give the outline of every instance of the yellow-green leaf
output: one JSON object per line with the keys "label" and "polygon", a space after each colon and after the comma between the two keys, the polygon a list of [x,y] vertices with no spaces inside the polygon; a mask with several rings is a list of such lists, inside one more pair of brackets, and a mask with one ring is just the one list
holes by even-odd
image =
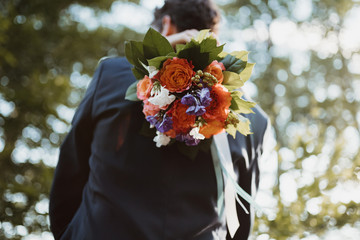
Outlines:
{"label": "yellow-green leaf", "polygon": [[239,74],[242,81],[244,83],[250,78],[253,68],[255,64],[256,63],[247,63],[246,68]]}
{"label": "yellow-green leaf", "polygon": [[238,89],[238,87],[233,85],[229,85],[223,84],[223,85],[228,91],[232,91]]}
{"label": "yellow-green leaf", "polygon": [[227,57],[225,56],[229,54],[229,53],[222,51],[224,52],[222,52],[217,55],[221,58]]}
{"label": "yellow-green leaf", "polygon": [[210,35],[211,37],[210,33],[210,29],[204,29],[206,30],[201,30],[195,37],[194,39],[198,42],[200,43],[201,42],[205,39],[209,37]]}
{"label": "yellow-green leaf", "polygon": [[255,113],[250,109],[252,108],[257,104],[254,102],[248,101],[241,98],[243,94],[239,91],[232,91],[231,94],[232,99],[230,108],[237,113],[245,113],[243,114]]}
{"label": "yellow-green leaf", "polygon": [[230,55],[235,56],[237,58],[242,60],[243,61],[248,61],[248,53],[250,52],[246,51],[234,51],[230,53]]}
{"label": "yellow-green leaf", "polygon": [[230,124],[229,123],[226,127],[226,129],[225,129],[228,134],[230,134],[235,140],[236,135],[236,131],[237,131],[234,125]]}
{"label": "yellow-green leaf", "polygon": [[228,88],[227,86],[231,86],[236,88],[233,89],[236,89],[241,87],[245,84],[244,83],[241,78],[239,74],[232,72],[228,71],[224,71],[223,74],[224,78],[223,83],[224,86]]}
{"label": "yellow-green leaf", "polygon": [[246,136],[249,134],[252,134],[250,127],[250,120],[239,114],[237,114],[237,116],[240,122],[237,124],[236,129],[238,131],[242,134]]}
{"label": "yellow-green leaf", "polygon": [[249,134],[253,134],[252,133],[250,129],[250,120],[245,117],[232,111],[229,114],[228,118],[235,118],[239,120],[239,121],[236,125],[230,124],[227,125],[225,129],[227,133],[228,133],[235,138],[236,136],[236,131],[237,131],[246,136]]}

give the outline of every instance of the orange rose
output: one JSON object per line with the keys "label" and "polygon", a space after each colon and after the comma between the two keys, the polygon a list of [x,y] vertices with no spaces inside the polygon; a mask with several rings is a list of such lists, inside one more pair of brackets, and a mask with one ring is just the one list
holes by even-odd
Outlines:
{"label": "orange rose", "polygon": [[143,100],[145,100],[149,98],[150,96],[151,90],[153,86],[152,79],[147,76],[146,75],[143,79],[138,82],[137,87],[137,95],[138,99]]}
{"label": "orange rose", "polygon": [[210,137],[219,133],[224,130],[224,122],[222,122],[215,120],[210,120],[205,125],[201,127],[199,133],[203,134],[205,137],[206,138],[210,138]]}
{"label": "orange rose", "polygon": [[188,133],[188,132],[193,126],[194,125],[196,116],[194,115],[189,115],[185,112],[188,108],[188,106],[181,103],[181,100],[176,100],[173,105],[171,109],[170,108],[169,113],[172,117],[173,124],[173,128],[176,132],[177,133]]}
{"label": "orange rose", "polygon": [[144,100],[143,112],[145,116],[154,116],[156,114],[160,111],[160,109],[157,105],[151,104],[148,100]]}
{"label": "orange rose", "polygon": [[209,106],[207,108],[206,106],[206,111],[204,115],[203,114],[204,119],[215,120],[219,120],[217,121],[224,122],[227,118],[228,114],[230,110],[229,109],[231,102],[232,97],[230,96],[230,92],[223,86],[221,84],[217,84],[212,87],[212,88],[210,92],[210,96],[212,100]]}
{"label": "orange rose", "polygon": [[185,59],[180,59],[175,57],[172,59],[167,59],[164,63],[162,68],[159,73],[159,78],[161,85],[168,89],[171,92],[182,92],[185,90],[189,89],[192,83],[191,78],[196,74],[192,69],[195,67]]}
{"label": "orange rose", "polygon": [[224,64],[215,60],[203,70],[205,71],[203,72],[207,72],[213,75],[217,79],[220,84],[223,82],[223,75],[222,71],[225,70]]}

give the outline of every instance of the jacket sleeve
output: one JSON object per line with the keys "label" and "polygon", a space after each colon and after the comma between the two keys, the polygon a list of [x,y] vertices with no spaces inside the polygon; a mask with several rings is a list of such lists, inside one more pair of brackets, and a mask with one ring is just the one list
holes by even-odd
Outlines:
{"label": "jacket sleeve", "polygon": [[93,134],[94,122],[92,118],[92,108],[94,95],[96,91],[98,83],[102,73],[102,64],[100,64],[96,71],[92,80],[86,92],[84,97],[77,110],[72,121],[72,128],[61,145],[59,158],[54,177],[50,194],[50,204],[49,208],[50,222],[50,228],[54,235],[55,239],[59,239],[76,212],[81,202],[83,189],[88,179],[89,173],[89,166],[88,162],[91,150],[91,145]]}

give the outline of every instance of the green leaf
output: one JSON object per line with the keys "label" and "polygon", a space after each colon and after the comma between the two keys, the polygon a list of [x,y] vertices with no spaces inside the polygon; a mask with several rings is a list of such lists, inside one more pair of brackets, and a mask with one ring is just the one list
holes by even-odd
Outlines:
{"label": "green leaf", "polygon": [[255,64],[256,63],[247,63],[246,68],[240,73],[240,77],[244,84],[250,77],[253,69],[253,68]]}
{"label": "green leaf", "polygon": [[162,63],[166,60],[170,58],[176,57],[176,53],[174,52],[171,53],[166,56],[161,56],[153,58],[149,60],[148,61],[149,66],[153,66],[157,68],[157,70],[158,68],[159,70],[162,65]]}
{"label": "green leaf", "polygon": [[223,63],[226,70],[229,71],[237,73],[239,73],[241,72],[246,68],[247,62],[240,59],[232,55],[228,54],[229,55],[226,55],[224,59],[221,60],[222,64]]}
{"label": "green leaf", "polygon": [[125,53],[126,57],[131,64],[133,65],[141,68],[142,66],[141,62],[145,64],[147,64],[147,61],[144,55],[143,48],[143,43],[138,41],[130,41],[125,43]]}
{"label": "green leaf", "polygon": [[244,84],[244,83],[240,77],[240,75],[236,73],[227,71],[224,71],[223,74],[224,77],[223,84],[228,90],[232,90],[237,89],[243,86]]}
{"label": "green leaf", "polygon": [[201,42],[200,45],[200,51],[203,52],[208,52],[209,54],[209,59],[208,64],[215,60],[219,60],[221,59],[217,56],[222,52],[224,45],[218,46],[217,45],[217,40],[213,38],[207,38]]}
{"label": "green leaf", "polygon": [[140,81],[135,81],[135,82],[131,84],[128,88],[126,92],[125,97],[126,100],[135,101],[140,101],[137,97],[137,83]]}
{"label": "green leaf", "polygon": [[139,132],[142,135],[148,137],[155,137],[156,135],[156,128],[150,128],[150,123],[145,120],[145,119],[144,117],[143,123]]}
{"label": "green leaf", "polygon": [[232,96],[231,104],[230,108],[237,113],[245,113],[243,114],[255,113],[250,109],[256,105],[256,103],[254,102],[248,101],[241,98],[243,94],[239,91],[234,91],[232,92],[231,93],[231,98]]}
{"label": "green leaf", "polygon": [[200,43],[193,39],[188,43],[187,43],[183,49],[178,52],[178,57],[188,59],[186,60],[191,61],[195,68],[195,70],[202,70],[207,66],[213,61],[216,60],[220,60],[219,56],[218,55],[222,52],[223,46],[217,46],[217,42],[216,39],[210,37],[205,39]]}
{"label": "green leaf", "polygon": [[148,71],[142,67],[143,68],[140,68],[136,66],[135,65],[132,69],[132,71],[136,79],[140,80],[140,79],[144,78],[145,75],[148,75]]}
{"label": "green leaf", "polygon": [[140,61],[145,64],[147,63],[147,59],[145,57],[143,47],[144,49],[143,42],[139,41],[131,41],[132,49],[134,56],[138,59],[136,60]]}
{"label": "green leaf", "polygon": [[177,53],[184,49],[185,48],[185,44],[177,44],[176,47],[176,51]]}
{"label": "green leaf", "polygon": [[164,56],[158,56],[160,57],[156,57],[149,60],[148,61],[149,66],[153,66],[157,68],[158,69],[160,69],[160,67],[163,62],[164,61],[170,57]]}
{"label": "green leaf", "polygon": [[127,41],[125,43],[125,55],[127,59],[129,62],[130,63],[133,65],[135,65],[136,58],[134,57],[132,49],[131,42]]}
{"label": "green leaf", "polygon": [[147,32],[144,38],[143,43],[144,54],[146,58],[147,59],[151,59],[155,57],[161,56],[165,56],[172,52],[174,52],[174,50],[168,40],[158,32],[154,29],[150,28]]}
{"label": "green leaf", "polygon": [[126,57],[128,60],[134,67],[132,70],[134,75],[137,79],[142,79],[144,76],[149,74],[147,70],[143,65],[148,63],[144,56],[143,50],[143,46],[142,42],[132,41],[130,41],[125,43],[125,53]]}
{"label": "green leaf", "polygon": [[201,141],[198,146],[199,146],[200,151],[205,152],[207,152],[210,148],[210,147],[212,140],[210,137],[209,139],[207,139],[201,140]]}
{"label": "green leaf", "polygon": [[177,147],[180,153],[181,153],[186,156],[192,160],[196,160],[195,159],[199,151],[199,146],[187,146],[185,143],[181,142],[175,142],[177,143]]}
{"label": "green leaf", "polygon": [[194,66],[195,70],[203,70],[208,64],[209,66],[209,54],[208,52],[202,53],[200,52],[200,48],[199,46],[195,46],[193,47],[184,49],[178,53],[178,57],[188,59],[186,60],[191,61]]}

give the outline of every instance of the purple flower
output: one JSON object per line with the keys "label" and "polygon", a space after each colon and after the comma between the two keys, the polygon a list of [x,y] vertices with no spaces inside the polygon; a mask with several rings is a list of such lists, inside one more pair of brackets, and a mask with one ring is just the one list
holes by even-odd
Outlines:
{"label": "purple flower", "polygon": [[146,119],[151,125],[156,126],[158,121],[157,116],[157,115],[153,116],[147,116]]}
{"label": "purple flower", "polygon": [[194,139],[191,135],[187,134],[181,134],[176,136],[176,140],[183,142],[188,146],[194,146],[198,145],[201,140],[197,139]]}
{"label": "purple flower", "polygon": [[163,133],[168,131],[172,129],[173,125],[173,121],[172,120],[170,116],[169,118],[166,114],[163,119],[157,127],[158,131]]}
{"label": "purple flower", "polygon": [[192,95],[188,93],[187,95],[186,93],[186,95],[182,97],[181,102],[182,104],[192,106],[190,105],[194,105],[196,104],[198,100]]}
{"label": "purple flower", "polygon": [[207,88],[203,88],[199,91],[197,91],[197,96],[198,96],[202,106],[207,107],[209,106],[212,100],[210,96],[210,90]]}
{"label": "purple flower", "polygon": [[192,115],[200,116],[204,114],[206,111],[205,107],[209,106],[211,101],[210,92],[208,88],[202,88],[201,90],[197,90],[195,96],[189,93],[182,97],[181,102],[182,104],[186,105],[190,106],[189,107],[186,112],[187,114]]}
{"label": "purple flower", "polygon": [[158,131],[163,133],[169,131],[173,126],[173,122],[171,118],[165,114],[163,118],[157,115],[153,116],[147,116],[146,119],[151,125],[155,126]]}

